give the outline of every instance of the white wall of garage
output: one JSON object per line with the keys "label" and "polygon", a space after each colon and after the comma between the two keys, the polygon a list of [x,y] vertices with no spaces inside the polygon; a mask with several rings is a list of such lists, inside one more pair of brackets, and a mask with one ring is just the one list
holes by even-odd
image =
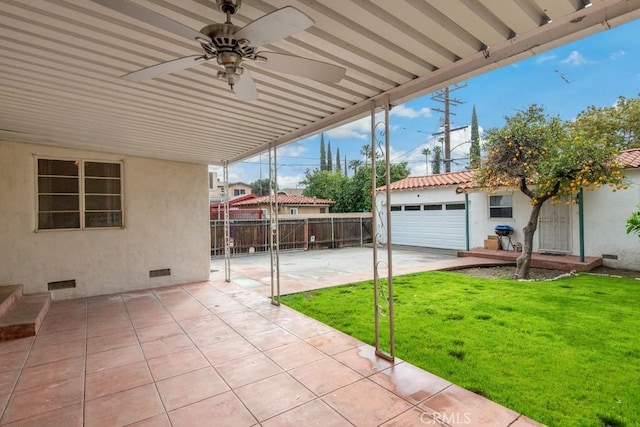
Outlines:
{"label": "white wall of garage", "polygon": [[[392,244],[435,248],[456,249],[462,250],[466,248],[465,209],[459,209],[452,210],[446,209],[446,205],[458,205],[466,203],[464,194],[456,194],[456,186],[432,187],[413,190],[391,191],[391,206],[400,206],[402,210],[391,212],[391,220]],[[385,198],[385,194],[379,193],[376,198],[377,209],[381,213],[380,220],[381,224],[386,226],[386,208],[383,202]],[[442,204],[442,210],[425,210],[424,206]],[[405,210],[406,206],[420,206],[420,210]],[[387,241],[383,232],[383,243]]]}

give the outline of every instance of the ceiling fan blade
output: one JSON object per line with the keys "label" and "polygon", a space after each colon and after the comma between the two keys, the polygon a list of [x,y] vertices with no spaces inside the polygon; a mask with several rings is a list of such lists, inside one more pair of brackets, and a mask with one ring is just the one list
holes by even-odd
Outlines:
{"label": "ceiling fan blade", "polygon": [[139,82],[192,67],[200,64],[208,60],[204,55],[194,55],[190,56],[184,57],[150,66],[121,76],[122,79],[134,82]]}
{"label": "ceiling fan blade", "polygon": [[244,68],[242,73],[238,81],[233,88],[234,92],[238,98],[243,101],[252,101],[257,99],[257,92],[256,88],[255,83],[248,69]]}
{"label": "ceiling fan blade", "polygon": [[96,3],[108,8],[144,22],[186,38],[192,40],[197,40],[201,39],[210,43],[211,41],[210,37],[180,23],[155,12],[151,10],[125,0],[91,0]]}
{"label": "ceiling fan blade", "polygon": [[346,68],[339,66],[298,56],[271,52],[259,52],[258,57],[266,58],[266,62],[262,62],[256,61],[256,65],[274,71],[296,75],[321,82],[336,83],[342,80],[346,72]]}
{"label": "ceiling fan blade", "polygon": [[249,41],[251,46],[257,47],[281,40],[306,29],[314,25],[314,21],[306,15],[294,7],[289,6],[276,10],[253,21],[238,31],[235,35],[237,40],[245,39]]}

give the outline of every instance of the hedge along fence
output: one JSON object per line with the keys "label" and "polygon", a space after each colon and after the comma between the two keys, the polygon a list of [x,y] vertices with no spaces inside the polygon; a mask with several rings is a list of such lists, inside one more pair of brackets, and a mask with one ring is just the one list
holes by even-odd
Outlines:
{"label": "hedge along fence", "polygon": [[[279,216],[278,222],[280,241],[280,250],[310,250],[345,247],[355,247],[372,242],[371,213],[356,213],[352,214],[285,215]],[[257,220],[230,220],[231,254],[239,254],[257,252],[264,252],[269,250],[269,218]],[[224,221],[216,220],[211,222],[211,256],[224,256]]]}

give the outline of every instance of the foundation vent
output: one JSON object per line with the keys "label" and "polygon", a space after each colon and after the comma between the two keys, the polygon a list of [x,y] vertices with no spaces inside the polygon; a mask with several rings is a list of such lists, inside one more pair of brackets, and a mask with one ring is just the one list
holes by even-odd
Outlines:
{"label": "foundation vent", "polygon": [[602,258],[605,259],[616,260],[618,259],[618,255],[612,254],[602,254]]}
{"label": "foundation vent", "polygon": [[149,277],[152,278],[167,276],[171,276],[171,272],[170,268],[167,268],[163,269],[153,270],[149,271]]}
{"label": "foundation vent", "polygon": [[62,289],[75,288],[76,288],[76,281],[77,280],[73,279],[71,280],[67,280],[50,282],[46,285],[48,285],[48,291],[53,291]]}

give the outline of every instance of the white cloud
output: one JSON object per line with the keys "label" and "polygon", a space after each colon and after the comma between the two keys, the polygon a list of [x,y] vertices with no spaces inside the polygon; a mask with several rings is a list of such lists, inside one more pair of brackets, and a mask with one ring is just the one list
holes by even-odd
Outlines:
{"label": "white cloud", "polygon": [[299,157],[307,151],[308,147],[301,142],[296,142],[298,143],[294,143],[284,146],[278,147],[277,151],[277,155],[280,156],[295,157]]}
{"label": "white cloud", "polygon": [[428,118],[432,117],[431,108],[424,107],[418,110],[414,109],[410,107],[406,107],[405,105],[397,105],[392,108],[389,115],[393,116],[409,118],[414,118],[423,117]]}
{"label": "white cloud", "polygon": [[615,52],[614,52],[610,54],[610,59],[612,60],[616,60],[620,59],[627,54],[626,53],[626,52],[622,50],[619,51]]}
{"label": "white cloud", "polygon": [[370,134],[371,124],[370,117],[367,116],[352,122],[330,130],[325,133],[328,137],[337,139],[352,138],[366,140],[370,138]]}
{"label": "white cloud", "polygon": [[547,55],[545,56],[541,56],[536,59],[536,64],[541,64],[548,61],[553,60],[556,58],[556,55]]}
{"label": "white cloud", "polygon": [[298,188],[300,183],[304,178],[303,174],[289,175],[281,175],[279,174],[277,178],[278,182],[278,186],[280,189],[287,188]]}
{"label": "white cloud", "polygon": [[560,62],[563,64],[567,64],[573,66],[577,66],[582,65],[586,63],[586,59],[585,58],[582,54],[577,51],[573,51],[568,55],[569,56]]}
{"label": "white cloud", "polygon": [[[228,169],[228,173],[229,183],[240,182],[244,182],[244,174],[242,174],[240,169],[231,165]],[[210,165],[209,170],[217,173],[217,179],[221,182],[223,182],[224,175],[223,172],[223,167],[215,166],[211,167]]]}
{"label": "white cloud", "polygon": [[[365,141],[370,139],[371,122],[369,115],[362,118],[325,132],[326,136],[335,139],[342,139],[353,138]],[[390,112],[391,116],[410,118],[427,117],[432,117],[431,108],[422,108],[418,110],[402,105],[399,105],[392,108]],[[384,113],[378,112],[375,118],[376,122],[384,121]],[[398,125],[391,125],[391,129],[398,128]],[[378,126],[376,134],[383,128]]]}

